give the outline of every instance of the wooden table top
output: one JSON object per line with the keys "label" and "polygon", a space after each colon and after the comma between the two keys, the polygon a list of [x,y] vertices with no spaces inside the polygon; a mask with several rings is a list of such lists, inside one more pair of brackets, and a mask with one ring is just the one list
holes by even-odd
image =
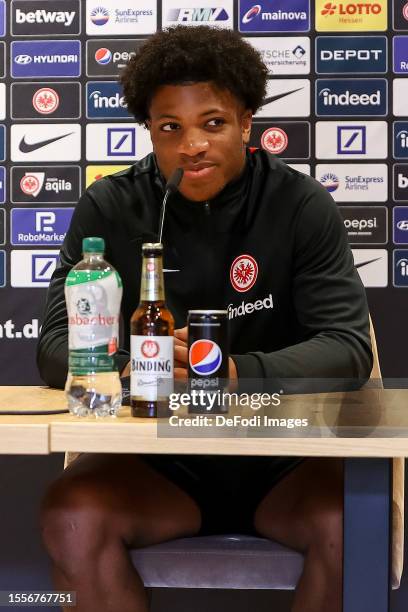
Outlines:
{"label": "wooden table top", "polygon": [[[408,390],[388,390],[366,389],[357,392],[282,396],[280,406],[257,410],[247,407],[237,406],[227,415],[207,417],[206,422],[182,409],[175,412],[170,426],[168,419],[132,419],[129,407],[123,407],[116,418],[99,419],[74,417],[68,414],[54,415],[1,415],[6,411],[62,410],[67,406],[63,391],[39,387],[0,387],[0,454],[46,454],[50,452],[117,452],[261,455],[387,457],[408,456]],[[307,426],[301,426],[302,419],[307,419]],[[236,422],[225,422],[234,417]]]}

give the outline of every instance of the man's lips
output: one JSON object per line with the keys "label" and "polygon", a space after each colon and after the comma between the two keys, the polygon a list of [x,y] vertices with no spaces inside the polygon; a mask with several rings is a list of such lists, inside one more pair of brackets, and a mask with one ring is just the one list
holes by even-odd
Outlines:
{"label": "man's lips", "polygon": [[205,178],[211,175],[215,168],[215,164],[211,163],[199,163],[201,164],[189,165],[183,167],[184,172],[183,177],[190,179],[200,179]]}

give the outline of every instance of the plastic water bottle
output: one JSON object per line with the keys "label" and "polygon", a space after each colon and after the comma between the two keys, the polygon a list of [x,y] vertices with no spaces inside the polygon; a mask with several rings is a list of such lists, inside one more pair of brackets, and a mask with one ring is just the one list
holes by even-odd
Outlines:
{"label": "plastic water bottle", "polygon": [[69,338],[69,371],[65,389],[70,412],[77,416],[115,416],[121,405],[121,384],[116,359],[118,345],[120,306],[122,295],[122,282],[119,275],[113,267],[104,260],[105,241],[97,236],[83,239],[83,260],[73,267],[67,276],[65,284],[65,295],[67,307]]}

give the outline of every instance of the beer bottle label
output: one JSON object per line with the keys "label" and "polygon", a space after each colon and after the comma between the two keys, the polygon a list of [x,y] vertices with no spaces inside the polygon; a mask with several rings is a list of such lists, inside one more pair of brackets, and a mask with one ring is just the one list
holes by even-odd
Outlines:
{"label": "beer bottle label", "polygon": [[112,372],[117,370],[116,357],[119,334],[119,317],[122,288],[121,280],[117,272],[100,270],[71,270],[66,278],[65,293],[67,306],[68,324],[69,370],[74,375],[86,375],[90,373]]}
{"label": "beer bottle label", "polygon": [[173,372],[174,350],[174,340],[173,336],[149,336],[131,335],[131,398],[140,401],[155,401],[167,399],[173,391]]}

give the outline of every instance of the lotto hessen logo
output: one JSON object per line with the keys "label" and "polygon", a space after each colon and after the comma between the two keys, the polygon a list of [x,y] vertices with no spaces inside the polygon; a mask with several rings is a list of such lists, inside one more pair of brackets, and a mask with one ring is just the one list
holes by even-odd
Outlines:
{"label": "lotto hessen logo", "polygon": [[316,166],[316,177],[326,188],[332,195],[335,201],[342,202],[383,202],[387,201],[388,195],[388,169],[386,164],[321,164]]}
{"label": "lotto hessen logo", "polygon": [[163,16],[162,23],[163,28],[173,25],[181,24],[186,26],[203,25],[216,26],[233,29],[233,0],[228,0],[221,2],[211,0],[189,0],[189,2],[180,2],[180,0],[164,0],[162,4],[162,12]]}
{"label": "lotto hessen logo", "polygon": [[268,69],[268,75],[281,75],[310,74],[310,39],[307,37],[275,37],[265,37],[245,38],[246,42],[250,43],[261,55],[264,62]]}
{"label": "lotto hessen logo", "polygon": [[385,116],[387,113],[387,79],[318,79],[316,82],[316,115],[321,116]]}
{"label": "lotto hessen logo", "polygon": [[316,0],[316,31],[349,31],[353,30],[362,31],[385,31],[387,28],[387,0],[378,0],[362,2],[355,2],[349,1],[342,2],[322,0]]}
{"label": "lotto hessen logo", "polygon": [[258,265],[255,259],[250,255],[246,254],[236,257],[232,263],[230,270],[230,280],[234,289],[239,292],[245,292],[250,290],[256,282],[258,274]]}
{"label": "lotto hessen logo", "polygon": [[270,153],[278,155],[284,159],[310,159],[310,122],[297,121],[279,122],[254,121],[252,125],[250,147],[257,148],[261,147]]}
{"label": "lotto hessen logo", "polygon": [[222,353],[218,344],[210,340],[196,340],[191,346],[189,350],[189,364],[191,369],[196,375],[207,376],[214,374],[220,367],[222,362]]}
{"label": "lotto hessen logo", "polygon": [[128,111],[126,103],[123,96],[121,85],[116,82],[87,82],[87,117],[92,119],[119,118],[130,118],[131,116]]}
{"label": "lotto hessen logo", "polygon": [[48,35],[52,36],[65,35],[76,35],[80,33],[80,4],[79,0],[58,0],[57,4],[54,0],[42,0],[41,5],[35,0],[14,0],[11,4],[12,13],[11,18],[12,35],[17,36],[39,36]]}
{"label": "lotto hessen logo", "polygon": [[87,41],[87,66],[86,71],[88,76],[107,76],[115,77],[119,76],[120,72],[127,64],[136,51],[145,41],[145,39],[98,39],[96,40]]}
{"label": "lotto hessen logo", "polygon": [[46,83],[28,83],[13,83],[11,86],[11,115],[13,119],[78,119],[80,116],[81,96],[80,84],[76,82],[52,82],[51,86]]}
{"label": "lotto hessen logo", "polygon": [[81,193],[80,166],[43,166],[39,167],[21,166],[11,168],[11,201],[17,204],[34,203],[38,204],[43,203],[47,204],[56,203],[61,204],[77,202]]}
{"label": "lotto hessen logo", "polygon": [[393,208],[393,240],[395,244],[408,244],[408,206],[399,206]]}
{"label": "lotto hessen logo", "polygon": [[386,159],[388,155],[388,124],[384,121],[357,122],[355,121],[339,122],[333,121],[316,122],[316,157],[319,159]]}
{"label": "lotto hessen logo", "polygon": [[408,4],[407,0],[393,0],[393,26],[396,31],[408,31]]}
{"label": "lotto hessen logo", "polygon": [[272,3],[265,1],[258,3],[254,3],[253,0],[240,0],[239,7],[239,30],[242,32],[306,32],[310,30],[310,4],[309,0],[276,0]]}
{"label": "lotto hessen logo", "polygon": [[159,353],[160,349],[159,345],[156,341],[152,340],[145,340],[141,345],[141,351],[144,357],[148,358],[152,358],[156,357]]}
{"label": "lotto hessen logo", "polygon": [[86,33],[89,35],[99,35],[153,34],[157,28],[157,0],[150,0],[147,2],[140,0],[87,0],[86,5]]}
{"label": "lotto hessen logo", "polygon": [[321,36],[316,38],[316,74],[325,74],[383,73],[387,73],[387,38],[384,36]]}
{"label": "lotto hessen logo", "polygon": [[11,76],[15,78],[38,77],[79,77],[81,72],[80,41],[73,40],[49,41],[11,42]]}
{"label": "lotto hessen logo", "polygon": [[56,246],[62,244],[71,221],[74,208],[65,208],[43,209],[39,210],[34,208],[23,208],[19,209],[12,209],[11,214],[11,245],[23,245]]}

